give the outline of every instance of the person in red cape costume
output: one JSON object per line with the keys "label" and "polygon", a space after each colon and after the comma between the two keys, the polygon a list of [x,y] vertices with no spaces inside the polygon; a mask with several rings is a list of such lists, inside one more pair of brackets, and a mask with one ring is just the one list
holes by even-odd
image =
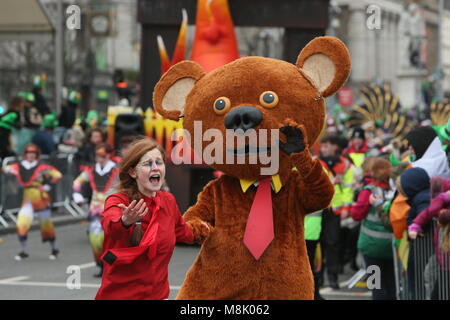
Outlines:
{"label": "person in red cape costume", "polygon": [[[194,235],[190,226],[186,223],[181,215],[173,195],[160,190],[164,180],[165,172],[165,157],[163,149],[157,144],[149,139],[145,138],[134,142],[124,155],[119,170],[119,181],[118,192],[111,195],[106,199],[104,210],[101,215],[101,221],[104,232],[104,249],[102,257],[104,268],[101,286],[95,298],[97,300],[122,300],[167,299],[169,295],[168,266],[176,242],[192,242],[200,239]],[[203,233],[208,233],[208,227],[205,222]]]}

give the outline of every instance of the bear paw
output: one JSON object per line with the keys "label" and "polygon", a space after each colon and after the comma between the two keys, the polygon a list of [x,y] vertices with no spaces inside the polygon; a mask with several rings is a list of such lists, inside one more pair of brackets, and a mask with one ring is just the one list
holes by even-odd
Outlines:
{"label": "bear paw", "polygon": [[209,235],[213,228],[210,224],[201,220],[197,219],[191,221],[187,221],[186,223],[191,229],[194,235],[194,239],[196,242],[203,243]]}
{"label": "bear paw", "polygon": [[288,119],[283,127],[280,128],[281,133],[283,133],[286,137],[286,144],[280,140],[280,149],[287,154],[290,155],[293,153],[300,153],[308,149],[308,144],[306,131],[303,125],[299,125],[293,121]]}

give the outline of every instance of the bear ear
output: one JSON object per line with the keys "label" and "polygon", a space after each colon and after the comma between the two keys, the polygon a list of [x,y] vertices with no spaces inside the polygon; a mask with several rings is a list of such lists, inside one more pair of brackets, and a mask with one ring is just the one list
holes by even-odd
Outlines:
{"label": "bear ear", "polygon": [[153,104],[156,111],[166,118],[173,120],[178,120],[184,113],[186,99],[198,80],[203,77],[205,73],[198,63],[190,61],[183,61],[176,64],[172,67],[164,74],[156,85],[153,94]]}
{"label": "bear ear", "polygon": [[296,66],[302,70],[310,79],[323,97],[327,97],[335,93],[345,82],[349,75],[351,65],[349,51],[343,42],[335,37],[326,36],[316,38],[309,42],[300,53],[297,59]]}

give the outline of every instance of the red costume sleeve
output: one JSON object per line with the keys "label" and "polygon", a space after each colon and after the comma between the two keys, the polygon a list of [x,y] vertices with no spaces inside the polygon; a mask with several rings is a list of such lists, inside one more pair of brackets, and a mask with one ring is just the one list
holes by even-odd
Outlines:
{"label": "red costume sleeve", "polygon": [[105,234],[109,234],[112,239],[116,240],[120,240],[127,241],[131,234],[133,228],[124,226],[121,220],[122,215],[122,211],[117,205],[121,203],[127,205],[128,205],[128,197],[125,195],[120,193],[116,193],[109,196],[105,201],[104,210],[100,217],[102,217],[101,221]]}
{"label": "red costume sleeve", "polygon": [[188,226],[179,212],[178,208],[177,207],[178,220],[175,227],[176,237],[177,242],[185,242],[190,243],[194,242],[194,236],[193,232],[189,226]]}
{"label": "red costume sleeve", "polygon": [[173,208],[173,212],[175,216],[175,227],[176,241],[179,242],[185,242],[190,243],[194,242],[194,235],[191,229],[186,223],[180,212],[177,204],[175,199],[173,195],[169,193],[165,193],[168,197],[167,201],[168,201],[169,205]]}
{"label": "red costume sleeve", "polygon": [[358,197],[357,202],[352,205],[350,209],[350,212],[353,219],[357,221],[360,221],[366,218],[368,214],[371,205],[370,204],[369,199],[371,194],[371,190],[365,189],[359,193]]}

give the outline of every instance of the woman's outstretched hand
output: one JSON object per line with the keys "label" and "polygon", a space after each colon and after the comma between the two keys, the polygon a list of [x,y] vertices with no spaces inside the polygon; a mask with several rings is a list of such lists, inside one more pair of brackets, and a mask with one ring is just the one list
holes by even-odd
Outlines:
{"label": "woman's outstretched hand", "polygon": [[138,203],[135,199],[127,206],[123,204],[119,204],[118,207],[122,209],[122,214],[123,212],[122,218],[121,218],[124,225],[128,226],[134,223],[139,221],[146,215],[148,211],[148,207],[146,206],[145,202],[142,198]]}

